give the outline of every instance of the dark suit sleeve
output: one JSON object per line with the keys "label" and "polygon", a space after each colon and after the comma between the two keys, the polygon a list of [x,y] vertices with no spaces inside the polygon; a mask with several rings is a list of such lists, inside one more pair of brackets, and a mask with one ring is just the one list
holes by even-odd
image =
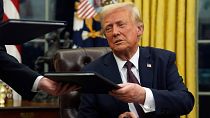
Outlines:
{"label": "dark suit sleeve", "polygon": [[0,51],[0,77],[3,81],[9,85],[23,97],[23,99],[32,99],[35,94],[36,93],[32,93],[31,90],[35,80],[39,75],[39,74],[30,69],[24,65],[19,63],[16,59],[5,52],[4,51]]}
{"label": "dark suit sleeve", "polygon": [[192,94],[188,91],[183,82],[183,80],[181,76],[179,75],[177,67],[175,63],[176,57],[175,58],[175,53],[168,53],[163,57],[168,57],[166,58],[159,58],[158,61],[155,62],[162,65],[160,66],[156,66],[159,68],[156,68],[156,69],[158,73],[156,78],[157,78],[157,88],[152,90],[154,96],[156,108],[156,114],[163,115],[167,115],[172,114],[177,115],[181,115],[189,113],[192,109],[194,104],[194,98]]}

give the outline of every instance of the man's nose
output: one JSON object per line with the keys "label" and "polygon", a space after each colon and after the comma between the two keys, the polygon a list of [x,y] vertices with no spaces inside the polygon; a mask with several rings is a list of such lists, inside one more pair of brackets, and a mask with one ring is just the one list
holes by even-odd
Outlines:
{"label": "man's nose", "polygon": [[119,27],[115,25],[113,27],[113,35],[118,35],[119,33]]}

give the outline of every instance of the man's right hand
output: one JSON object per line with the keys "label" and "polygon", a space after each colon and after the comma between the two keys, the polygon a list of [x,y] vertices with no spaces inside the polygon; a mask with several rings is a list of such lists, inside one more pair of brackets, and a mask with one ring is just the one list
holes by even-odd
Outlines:
{"label": "man's right hand", "polygon": [[39,81],[38,88],[40,90],[42,90],[48,93],[49,94],[56,96],[58,96],[66,94],[72,91],[75,91],[81,88],[81,87],[74,85],[67,84],[61,83],[56,82],[45,77],[44,77]]}

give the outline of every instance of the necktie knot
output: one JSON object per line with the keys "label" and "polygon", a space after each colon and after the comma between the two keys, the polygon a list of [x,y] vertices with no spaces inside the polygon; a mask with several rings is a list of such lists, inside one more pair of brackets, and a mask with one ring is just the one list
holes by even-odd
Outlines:
{"label": "necktie knot", "polygon": [[137,79],[131,70],[132,67],[134,66],[133,63],[132,63],[129,61],[127,61],[124,66],[125,67],[127,68],[127,81],[132,83],[136,83],[139,84],[138,80]]}
{"label": "necktie knot", "polygon": [[130,69],[134,66],[132,62],[128,61],[127,61],[124,66],[125,67],[129,70],[132,70]]}

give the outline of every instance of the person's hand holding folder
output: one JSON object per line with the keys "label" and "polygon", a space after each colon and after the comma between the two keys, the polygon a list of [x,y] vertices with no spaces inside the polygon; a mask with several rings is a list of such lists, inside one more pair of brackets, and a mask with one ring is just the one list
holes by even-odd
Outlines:
{"label": "person's hand holding folder", "polygon": [[82,87],[76,86],[78,85],[73,85],[68,83],[56,82],[45,77],[44,77],[39,81],[38,88],[38,89],[42,90],[52,95],[57,96],[66,94],[72,91],[75,91],[81,88]]}

